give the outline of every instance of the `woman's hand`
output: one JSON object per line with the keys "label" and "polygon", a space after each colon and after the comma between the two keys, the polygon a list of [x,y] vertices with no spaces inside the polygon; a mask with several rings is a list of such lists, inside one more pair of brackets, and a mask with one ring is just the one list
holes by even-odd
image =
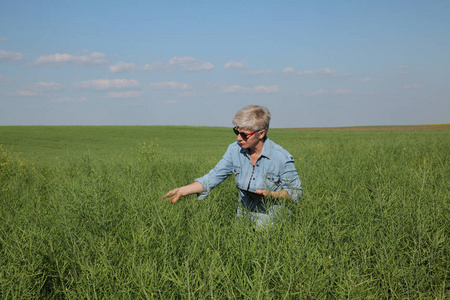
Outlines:
{"label": "woman's hand", "polygon": [[184,196],[180,191],[181,188],[177,188],[170,191],[162,197],[163,200],[170,201],[173,203],[176,203],[180,197]]}
{"label": "woman's hand", "polygon": [[263,190],[256,190],[256,193],[262,196],[263,197],[280,198],[291,199],[290,195],[289,194],[286,190],[275,191]]}
{"label": "woman's hand", "polygon": [[256,190],[256,193],[261,196],[264,197],[266,197],[271,196],[271,192],[268,190]]}
{"label": "woman's hand", "polygon": [[193,182],[191,184],[177,188],[173,189],[163,196],[162,199],[167,201],[171,201],[172,203],[176,203],[181,197],[196,193],[200,193],[203,192],[203,186],[198,182]]}

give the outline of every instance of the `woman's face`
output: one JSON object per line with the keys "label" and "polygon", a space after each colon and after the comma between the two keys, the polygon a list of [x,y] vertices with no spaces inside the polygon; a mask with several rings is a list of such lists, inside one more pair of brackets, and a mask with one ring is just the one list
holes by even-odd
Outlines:
{"label": "woman's face", "polygon": [[[256,147],[261,140],[261,139],[264,135],[264,130],[255,132],[249,130],[243,129],[239,129],[239,132],[241,132],[247,134],[247,138],[245,139],[239,134],[237,136],[237,140],[240,144],[242,148],[252,149]],[[253,132],[253,134],[249,135],[249,134]]]}

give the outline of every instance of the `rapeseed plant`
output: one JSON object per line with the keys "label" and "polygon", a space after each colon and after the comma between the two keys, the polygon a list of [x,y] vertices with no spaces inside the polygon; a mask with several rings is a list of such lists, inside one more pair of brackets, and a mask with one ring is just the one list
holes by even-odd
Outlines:
{"label": "rapeseed plant", "polygon": [[[247,298],[252,299],[311,298],[366,298],[370,299],[407,298],[443,299],[450,296],[449,281],[450,242],[449,197],[449,166],[450,158],[448,133],[439,131],[396,133],[308,132],[273,130],[273,139],[285,135],[282,142],[294,157],[305,192],[299,203],[291,206],[293,219],[269,232],[255,232],[236,218],[237,194],[232,176],[210,193],[207,199],[200,201],[193,195],[174,205],[160,200],[161,196],[172,187],[187,183],[212,168],[225,150],[196,147],[200,140],[184,141],[185,148],[197,151],[172,152],[167,141],[138,143],[131,156],[121,153],[106,158],[91,151],[61,158],[54,164],[37,159],[30,162],[0,146],[0,298],[14,298],[133,298]],[[230,137],[224,133],[216,135],[227,145]],[[173,137],[179,134],[176,128],[165,129]],[[202,129],[195,129],[196,137],[202,139]],[[190,129],[181,128],[183,135]]]}

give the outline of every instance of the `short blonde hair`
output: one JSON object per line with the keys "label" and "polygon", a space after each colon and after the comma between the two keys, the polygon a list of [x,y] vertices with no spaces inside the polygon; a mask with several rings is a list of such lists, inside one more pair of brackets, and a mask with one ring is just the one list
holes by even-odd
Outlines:
{"label": "short blonde hair", "polygon": [[268,109],[262,106],[256,105],[250,105],[243,108],[237,112],[233,120],[234,126],[252,131],[266,130],[266,132],[268,131],[270,122],[271,115]]}

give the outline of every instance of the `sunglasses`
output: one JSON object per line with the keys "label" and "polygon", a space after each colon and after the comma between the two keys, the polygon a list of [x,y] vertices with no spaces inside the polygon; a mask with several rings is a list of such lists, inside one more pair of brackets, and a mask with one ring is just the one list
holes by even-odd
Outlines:
{"label": "sunglasses", "polygon": [[250,136],[257,132],[258,131],[254,131],[249,133],[239,132],[235,126],[233,129],[233,130],[236,135],[239,135],[243,138],[241,139],[247,140],[249,136]]}

